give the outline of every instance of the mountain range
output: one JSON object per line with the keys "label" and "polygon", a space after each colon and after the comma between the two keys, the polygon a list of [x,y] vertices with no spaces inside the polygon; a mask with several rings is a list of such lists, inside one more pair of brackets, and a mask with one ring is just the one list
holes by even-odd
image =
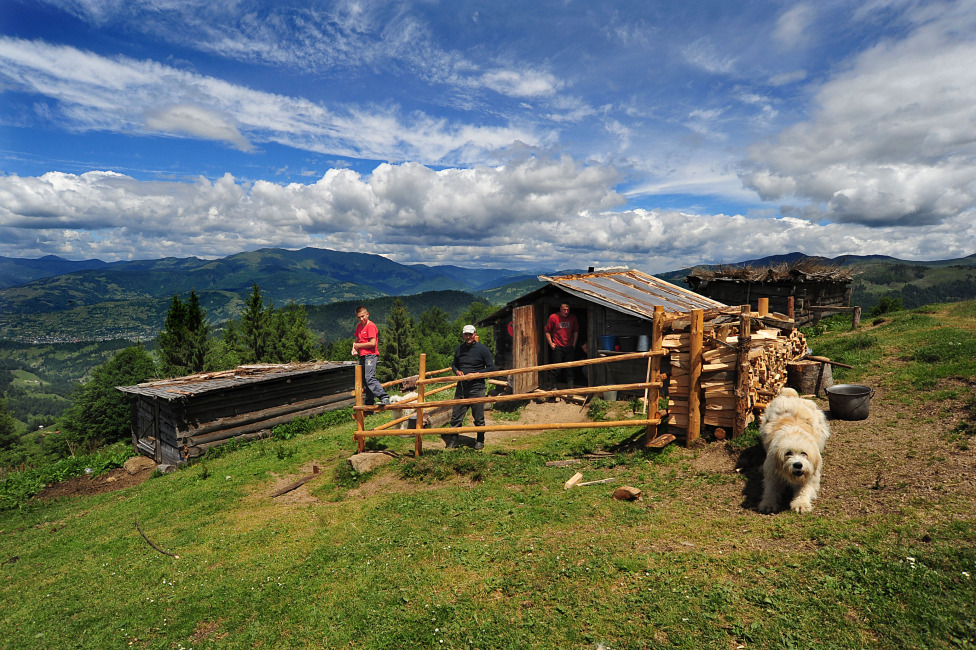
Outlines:
{"label": "mountain range", "polygon": [[[307,248],[295,251],[268,248],[212,260],[193,257],[111,262],[97,260],[69,261],[52,255],[38,259],[0,258],[0,338],[23,340],[59,340],[129,338],[149,339],[158,332],[172,296],[196,291],[211,321],[220,322],[239,313],[245,299],[256,282],[267,302],[280,306],[293,302],[310,306],[369,301],[386,297],[446,292],[437,299],[457,304],[459,291],[497,306],[540,286],[537,276],[571,273],[579,270],[541,270],[530,272],[507,269],[472,269],[455,266],[403,265],[378,255]],[[926,276],[951,284],[949,298],[966,298],[973,280],[971,271],[976,268],[976,256],[928,262],[912,262],[881,255],[862,256],[846,255],[831,259],[813,258],[828,265],[858,266],[868,282],[860,281],[868,293],[903,289],[906,284],[931,285]],[[809,256],[796,252],[735,263],[759,267],[794,262]],[[687,268],[658,274],[661,279],[680,285],[692,269]],[[950,280],[941,269],[955,269]],[[893,276],[891,268],[902,269]]]}

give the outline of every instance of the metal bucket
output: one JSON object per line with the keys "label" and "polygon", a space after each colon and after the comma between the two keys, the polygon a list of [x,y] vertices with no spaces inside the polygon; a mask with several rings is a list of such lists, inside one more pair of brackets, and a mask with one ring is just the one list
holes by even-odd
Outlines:
{"label": "metal bucket", "polygon": [[645,352],[650,350],[650,336],[643,334],[638,336],[637,345],[636,349],[640,352]]}
{"label": "metal bucket", "polygon": [[866,419],[869,414],[870,400],[875,391],[868,386],[849,384],[838,384],[826,388],[827,395],[831,414],[834,418],[853,421]]}
{"label": "metal bucket", "polygon": [[622,335],[617,337],[617,341],[621,352],[632,352],[636,351],[637,343],[637,336]]}

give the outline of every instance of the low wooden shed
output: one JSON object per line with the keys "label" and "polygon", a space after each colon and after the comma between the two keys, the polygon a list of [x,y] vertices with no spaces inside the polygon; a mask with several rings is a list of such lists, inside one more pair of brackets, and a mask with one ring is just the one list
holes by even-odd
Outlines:
{"label": "low wooden shed", "polygon": [[815,260],[805,259],[791,264],[781,264],[768,267],[751,267],[727,266],[716,269],[697,269],[687,276],[686,281],[692,290],[710,298],[732,305],[750,305],[757,310],[759,298],[768,298],[769,310],[791,318],[797,327],[816,321],[826,312],[849,311],[852,292],[853,273],[850,268],[826,265]]}
{"label": "low wooden shed", "polygon": [[247,440],[268,436],[272,427],[299,417],[306,417],[353,404],[356,361],[343,362],[316,362],[276,365],[241,366],[233,370],[200,374],[116,388],[131,397],[131,421],[132,439],[135,450],[159,463],[182,464],[214,447],[239,439]]}
{"label": "low wooden shed", "polygon": [[[613,269],[580,274],[538,278],[547,285],[506,304],[503,308],[481,320],[479,324],[493,327],[496,346],[496,366],[503,368],[524,368],[551,363],[549,347],[545,344],[544,329],[546,320],[566,302],[579,321],[580,331],[576,354],[578,359],[635,350],[644,336],[651,336],[655,306],[662,306],[668,318],[697,309],[718,309],[726,306],[719,302],[634,269]],[[646,363],[635,362],[591,367],[589,376],[577,377],[580,384],[597,385],[632,383],[646,380]],[[539,373],[512,375],[514,393],[526,393],[540,386]]]}

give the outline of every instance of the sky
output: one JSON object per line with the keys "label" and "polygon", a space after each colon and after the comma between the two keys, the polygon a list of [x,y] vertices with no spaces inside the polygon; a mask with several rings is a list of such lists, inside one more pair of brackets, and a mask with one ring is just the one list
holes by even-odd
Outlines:
{"label": "sky", "polygon": [[705,0],[422,1],[214,0],[4,0],[0,5],[0,257],[122,260],[222,256],[269,247],[312,247],[380,254],[398,262],[535,270],[626,266],[654,273],[793,252],[824,256],[882,254],[909,260],[947,259],[976,254],[976,0],[754,1]]}

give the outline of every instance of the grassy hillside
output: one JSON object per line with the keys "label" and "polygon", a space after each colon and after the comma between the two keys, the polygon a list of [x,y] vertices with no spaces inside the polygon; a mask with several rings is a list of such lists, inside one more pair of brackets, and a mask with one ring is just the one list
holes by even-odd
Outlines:
{"label": "grassy hillside", "polygon": [[[256,443],[120,491],[41,502],[0,514],[0,593],[9,606],[1,613],[6,647],[320,648],[344,646],[359,648],[779,648],[968,648],[976,644],[976,516],[973,511],[976,417],[976,301],[893,314],[850,333],[848,319],[810,338],[814,350],[855,366],[853,372],[838,368],[835,380],[869,384],[877,390],[868,421],[832,423],[822,496],[812,514],[757,514],[757,438],[649,452],[627,446],[641,431],[624,429],[523,433],[491,440],[484,451],[449,451],[430,439],[420,460],[406,455],[414,442],[393,437],[371,441],[396,456],[390,464],[361,476],[351,473],[345,460],[353,451],[351,423],[326,426],[293,438]],[[577,469],[588,479],[613,478],[613,483],[564,490],[561,485]],[[644,491],[642,501],[620,502],[609,497],[614,485],[632,485]],[[297,491],[272,499],[274,490],[311,473],[313,464],[324,471]],[[546,467],[546,460],[580,459],[573,467]]]}

